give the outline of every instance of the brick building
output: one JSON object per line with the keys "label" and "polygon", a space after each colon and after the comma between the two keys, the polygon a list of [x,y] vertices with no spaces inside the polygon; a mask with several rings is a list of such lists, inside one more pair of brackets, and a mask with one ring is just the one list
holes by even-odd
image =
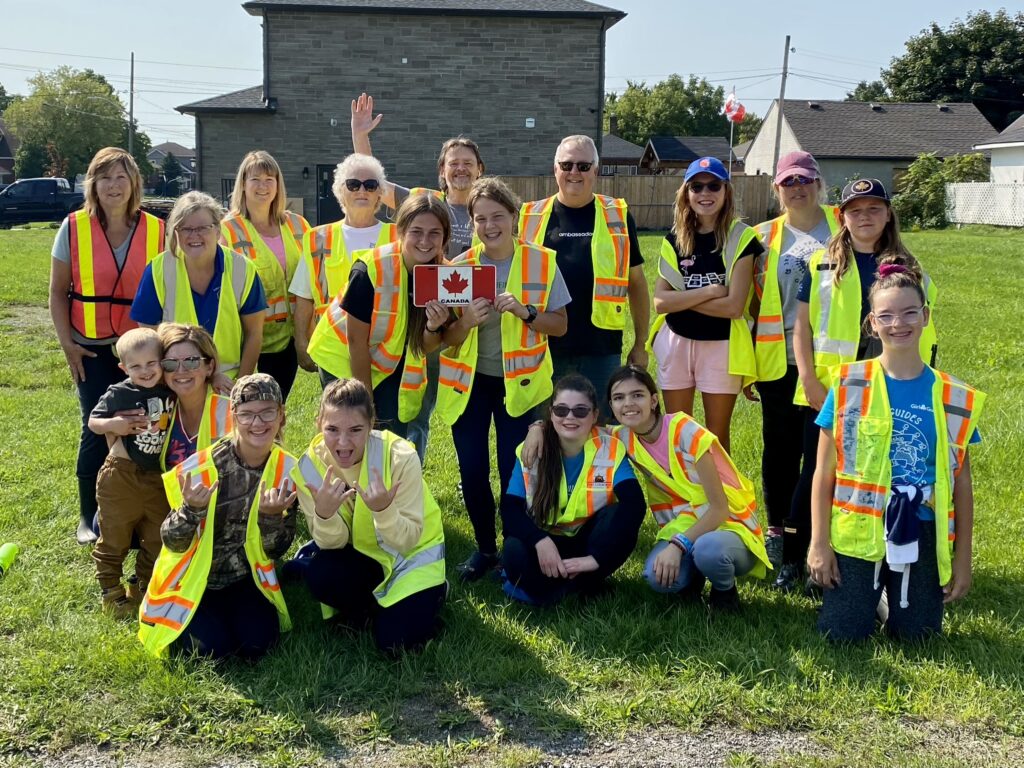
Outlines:
{"label": "brick building", "polygon": [[554,150],[563,136],[584,132],[600,143],[604,95],[605,33],[625,13],[582,0],[252,0],[241,7],[263,21],[264,76],[262,85],[178,107],[179,112],[195,115],[198,188],[222,198],[229,193],[239,161],[251,149],[266,149],[281,163],[290,198],[302,197],[305,216],[312,221],[335,219],[337,210],[329,191],[332,168],[350,151],[349,104],[362,90],[372,94],[384,120],[372,137],[374,152],[383,162],[390,178],[402,184],[437,186],[436,157],[443,141],[462,132],[480,144],[488,174],[550,175]]}

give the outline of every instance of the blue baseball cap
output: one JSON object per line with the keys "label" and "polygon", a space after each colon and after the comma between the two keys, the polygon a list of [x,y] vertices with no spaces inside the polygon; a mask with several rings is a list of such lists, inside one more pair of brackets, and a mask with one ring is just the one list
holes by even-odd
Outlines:
{"label": "blue baseball cap", "polygon": [[729,173],[723,163],[715,157],[702,157],[692,162],[687,169],[684,176],[684,183],[700,173],[707,173],[712,175],[723,181],[729,182],[730,178]]}
{"label": "blue baseball cap", "polygon": [[853,181],[846,185],[842,191],[840,199],[840,209],[844,208],[847,204],[856,199],[866,197],[877,198],[889,203],[890,199],[881,181],[873,178],[862,178]]}

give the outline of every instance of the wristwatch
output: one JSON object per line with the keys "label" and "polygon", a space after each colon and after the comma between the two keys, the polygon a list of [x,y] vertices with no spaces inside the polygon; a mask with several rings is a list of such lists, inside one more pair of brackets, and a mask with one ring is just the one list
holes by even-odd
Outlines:
{"label": "wristwatch", "polygon": [[535,320],[538,315],[538,310],[536,306],[532,304],[527,304],[526,307],[528,313],[528,317],[522,321],[527,325],[531,325]]}

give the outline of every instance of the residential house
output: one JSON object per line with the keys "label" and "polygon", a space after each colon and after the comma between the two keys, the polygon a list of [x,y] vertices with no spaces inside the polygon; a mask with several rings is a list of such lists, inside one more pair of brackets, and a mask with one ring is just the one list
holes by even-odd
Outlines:
{"label": "residential house", "polygon": [[605,175],[637,175],[644,148],[626,140],[613,133],[607,133],[603,135],[601,147],[601,165],[600,174]]}
{"label": "residential house", "polygon": [[1024,115],[1022,115],[995,137],[990,137],[974,146],[974,150],[991,153],[990,180],[996,183],[1024,183]]}
{"label": "residential house", "polygon": [[194,188],[194,181],[196,173],[196,151],[174,142],[165,142],[153,147],[147,154],[147,158],[154,168],[154,175],[147,180],[147,187],[155,187],[161,179],[160,169],[167,155],[173,154],[183,168],[178,189],[183,192]]}
{"label": "residential house", "polygon": [[[843,186],[846,181],[859,176],[877,178],[891,191],[899,177],[920,154],[934,153],[940,158],[972,151],[979,136],[992,135],[992,126],[972,103],[916,103],[833,101],[807,101],[786,99],[784,103],[780,149],[780,156],[795,150],[809,151],[817,160],[823,176],[830,186]],[[772,174],[778,105],[776,99],[765,116],[762,124],[745,155],[746,174]]]}
{"label": "residential house", "polygon": [[17,139],[6,126],[1,117],[0,119],[0,184],[9,184],[15,180],[14,165],[14,160],[19,144]]}
{"label": "residential house", "polygon": [[[682,175],[687,167],[695,160],[702,157],[715,157],[728,166],[730,157],[730,145],[726,138],[719,136],[653,136],[648,141],[639,165],[647,173],[663,175]],[[741,168],[734,159],[733,172],[742,172]]]}
{"label": "residential house", "polygon": [[480,145],[488,174],[550,175],[555,148],[565,135],[586,133],[600,143],[604,97],[605,32],[626,14],[585,0],[250,0],[241,7],[262,20],[264,60],[261,85],[178,107],[180,112],[196,116],[197,187],[224,199],[230,192],[238,164],[247,151],[259,148],[271,152],[281,165],[289,196],[301,198],[303,213],[312,221],[330,221],[338,213],[330,188],[334,166],[352,150],[349,122],[349,102],[363,90],[372,95],[384,120],[372,136],[373,148],[392,180],[405,185],[437,185],[436,158],[443,141],[463,133]]}

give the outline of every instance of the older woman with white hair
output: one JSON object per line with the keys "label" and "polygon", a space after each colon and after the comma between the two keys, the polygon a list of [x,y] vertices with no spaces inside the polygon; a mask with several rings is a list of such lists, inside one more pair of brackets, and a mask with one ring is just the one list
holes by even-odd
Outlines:
{"label": "older woman with white hair", "polygon": [[221,223],[221,243],[229,249],[240,252],[254,262],[267,298],[262,345],[258,363],[258,370],[274,377],[279,384],[286,400],[293,385],[297,369],[297,359],[294,343],[293,304],[288,295],[288,285],[302,259],[302,252],[305,235],[310,229],[308,222],[299,214],[286,210],[286,190],[283,175],[277,161],[265,150],[253,150],[244,157],[238,169],[229,212]]}
{"label": "older woman with white hair", "polygon": [[396,241],[395,225],[380,221],[376,216],[386,180],[384,168],[377,159],[369,155],[354,153],[346,157],[335,169],[332,190],[344,214],[344,219],[314,228],[306,235],[302,257],[289,286],[289,291],[295,298],[295,338],[299,365],[309,371],[317,371],[317,366],[309,356],[307,349],[309,340],[316,325],[330,303],[347,286],[350,268],[358,251],[371,249]]}
{"label": "older woman with white hair", "polygon": [[193,191],[177,199],[167,222],[166,250],[147,265],[131,308],[131,318],[143,326],[155,327],[162,322],[177,322],[204,327],[213,337],[220,359],[214,386],[219,392],[228,393],[236,376],[250,374],[255,370],[262,343],[264,311],[268,303],[254,263],[241,254],[221,247],[218,241],[224,210],[209,194]]}

